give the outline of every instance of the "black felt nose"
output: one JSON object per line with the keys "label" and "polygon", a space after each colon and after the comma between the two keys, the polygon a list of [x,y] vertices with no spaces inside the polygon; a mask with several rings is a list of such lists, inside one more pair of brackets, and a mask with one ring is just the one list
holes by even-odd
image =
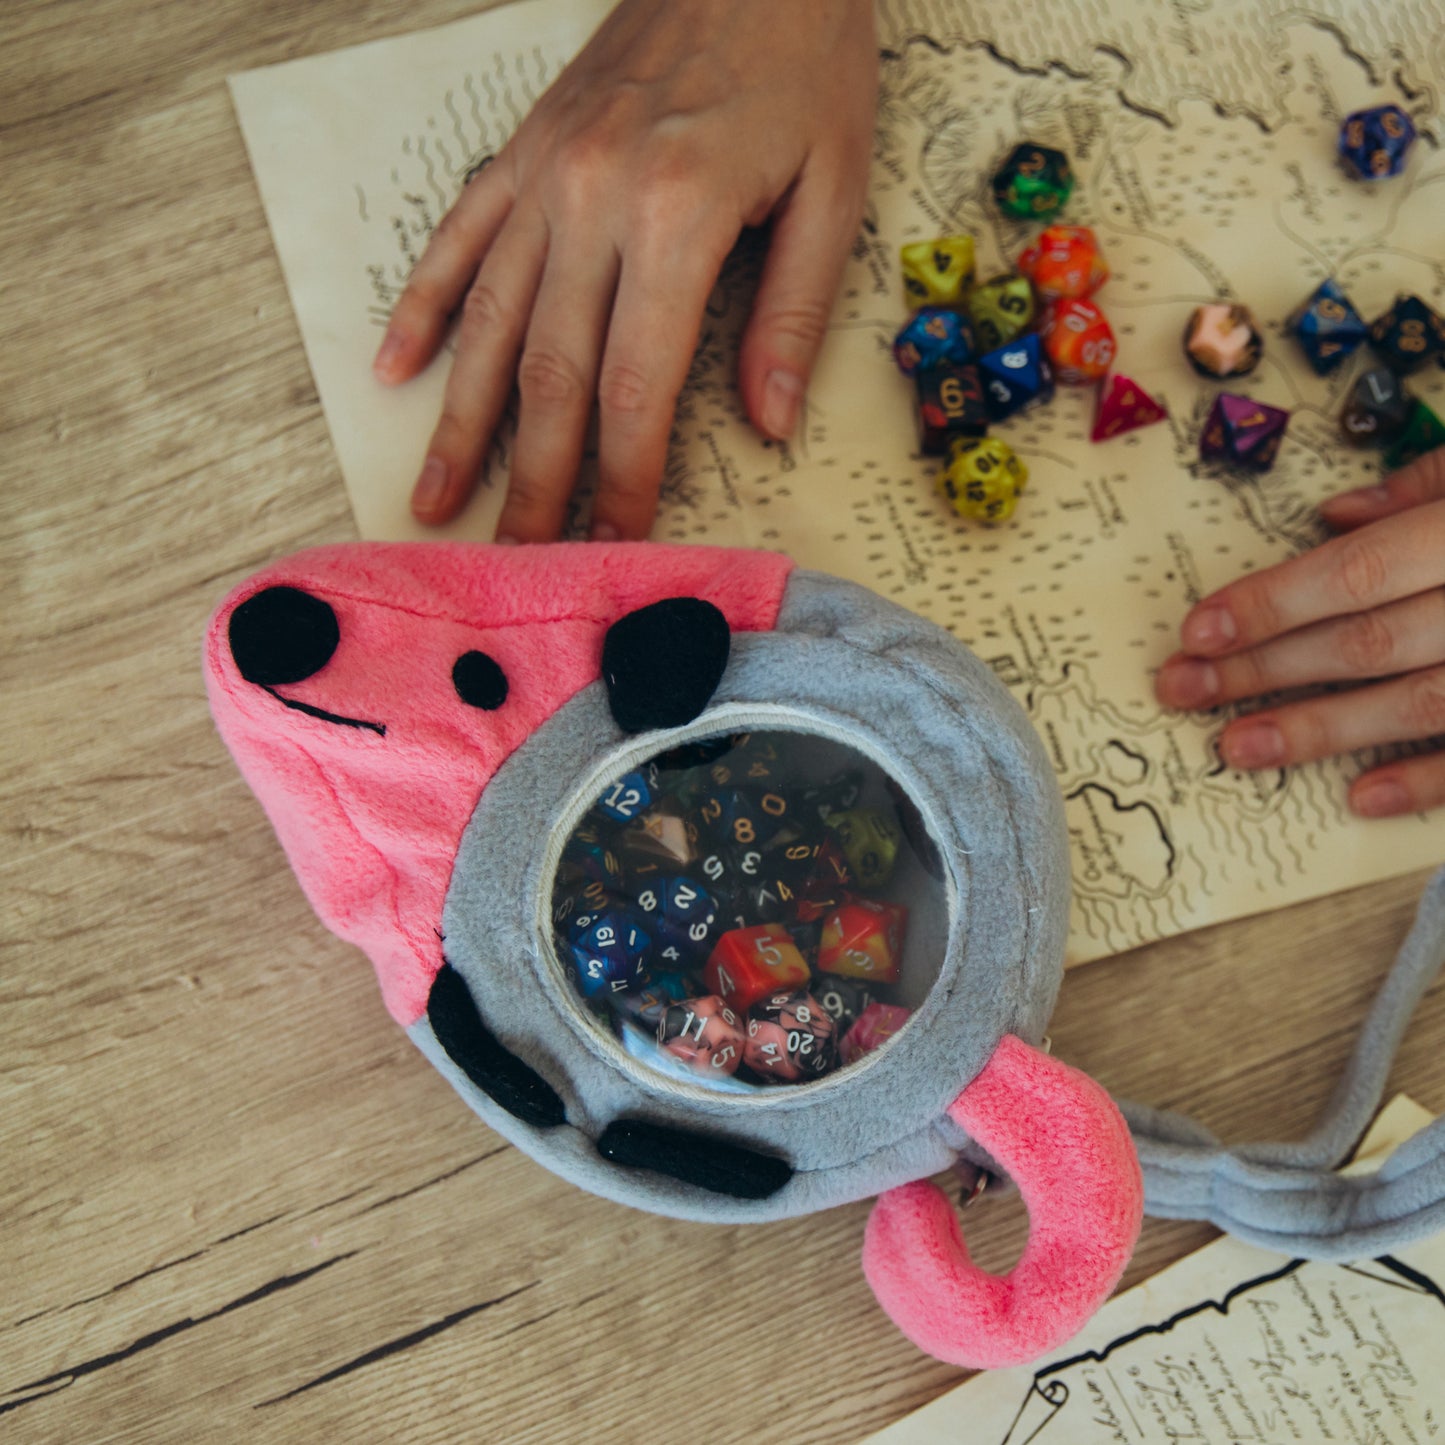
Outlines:
{"label": "black felt nose", "polygon": [[664,599],[628,614],[610,627],[603,646],[602,671],[613,715],[620,728],[628,732],[680,726],[697,717],[711,699],[726,666],[730,648],[730,629],[722,612],[710,602],[690,597]]}
{"label": "black felt nose", "polygon": [[254,684],[269,686],[298,682],[315,674],[330,660],[340,640],[336,614],[326,602],[302,590],[286,586],[274,586],[258,592],[237,607],[231,615],[228,635],[231,652],[242,677]]}

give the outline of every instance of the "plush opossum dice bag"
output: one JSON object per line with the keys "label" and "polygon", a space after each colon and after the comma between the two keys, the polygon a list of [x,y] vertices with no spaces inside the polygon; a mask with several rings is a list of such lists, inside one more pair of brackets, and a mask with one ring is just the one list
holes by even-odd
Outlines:
{"label": "plush opossum dice bag", "polygon": [[[1328,1257],[1370,1253],[1439,1225],[1445,1187],[1439,1131],[1401,1151],[1373,1182],[1330,1175],[1373,1111],[1402,1024],[1441,961],[1441,887],[1433,889],[1324,1123],[1303,1143],[1227,1150],[1187,1118],[1114,1104],[1098,1084],[1046,1053],[1044,1031],[1061,980],[1068,902],[1067,832],[1049,763],[1025,716],[988,669],[945,632],[866,590],[764,553],[637,544],[513,547],[440,544],[355,544],[300,553],[250,578],[220,605],[207,632],[204,667],[215,720],[322,920],[372,958],[390,1013],[486,1123],[558,1174],[607,1198],[686,1219],[736,1222],[780,1219],[877,1194],[862,1248],[865,1273],[883,1308],[921,1348],[963,1366],[999,1366],[1033,1359],[1066,1341],[1109,1294],[1129,1258],[1146,1200],[1161,1214],[1208,1219],[1273,1248]],[[951,1203],[927,1178],[953,1165],[1020,1189],[1031,1228],[1020,1262],[1001,1278],[972,1264]]]}

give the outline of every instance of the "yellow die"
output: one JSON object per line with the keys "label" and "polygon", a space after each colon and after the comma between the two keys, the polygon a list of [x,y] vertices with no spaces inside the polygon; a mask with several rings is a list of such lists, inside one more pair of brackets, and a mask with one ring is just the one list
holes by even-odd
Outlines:
{"label": "yellow die", "polygon": [[958,235],[903,245],[900,252],[905,294],[912,310],[927,305],[948,307],[961,305],[975,275],[974,240],[970,235]]}
{"label": "yellow die", "polygon": [[855,879],[862,888],[871,892],[887,883],[894,870],[901,833],[891,818],[879,810],[870,808],[855,808],[842,811],[823,813],[824,823],[837,837]]}
{"label": "yellow die", "polygon": [[1007,444],[994,436],[980,439],[957,438],[951,446],[948,463],[939,478],[939,489],[960,516],[988,523],[1006,521],[1014,512],[1018,496],[1028,480],[1028,470]]}

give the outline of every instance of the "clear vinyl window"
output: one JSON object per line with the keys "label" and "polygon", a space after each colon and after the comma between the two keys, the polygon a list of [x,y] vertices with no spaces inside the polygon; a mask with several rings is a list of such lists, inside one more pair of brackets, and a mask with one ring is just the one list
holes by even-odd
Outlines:
{"label": "clear vinyl window", "polygon": [[798,732],[720,733],[661,753],[610,781],[566,841],[554,882],[552,912],[556,956],[592,1022],[634,1057],[671,1076],[731,1093],[799,1086],[828,1077],[890,1041],[928,994],[945,956],[947,901],[937,851],[911,801],[875,761],[831,739]]}

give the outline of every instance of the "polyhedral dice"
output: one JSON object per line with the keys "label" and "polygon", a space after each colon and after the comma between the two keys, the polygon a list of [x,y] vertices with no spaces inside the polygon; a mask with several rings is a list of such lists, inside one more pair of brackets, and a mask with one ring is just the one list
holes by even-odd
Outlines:
{"label": "polyhedral dice", "polygon": [[1037,335],[1028,334],[981,357],[977,364],[983,386],[986,406],[991,419],[1000,420],[1023,410],[1036,402],[1047,402],[1054,395],[1054,382],[1052,366]]}
{"label": "polyhedral dice", "polygon": [[974,241],[971,235],[958,235],[904,245],[900,252],[906,298],[911,309],[927,306],[950,307],[960,305],[974,277]]}
{"label": "polyhedral dice", "polygon": [[892,876],[896,864],[901,835],[897,825],[889,815],[875,808],[857,808],[826,815],[825,822],[838,840],[857,885],[869,892],[884,886]]}
{"label": "polyhedral dice", "polygon": [[916,374],[914,378],[918,398],[921,436],[920,447],[924,455],[943,455],[951,439],[958,437],[980,437],[986,433],[988,421],[980,375],[975,365],[945,363]]}
{"label": "polyhedral dice", "polygon": [[807,925],[819,921],[848,899],[853,883],[852,875],[846,859],[835,840],[829,839],[818,847],[813,865],[813,871],[805,883],[795,906],[797,918]]}
{"label": "polyhedral dice", "polygon": [[1004,521],[1011,516],[1028,478],[1028,470],[1007,444],[997,438],[986,438],[978,441],[958,440],[951,448],[947,465],[938,480],[938,488],[959,516],[991,524]]}
{"label": "polyhedral dice", "polygon": [[1416,400],[1404,428],[1387,449],[1384,460],[1389,468],[1398,469],[1437,447],[1445,445],[1445,423],[1424,401]]}
{"label": "polyhedral dice", "polygon": [[828,813],[852,808],[860,797],[863,785],[863,776],[861,772],[851,769],[833,775],[821,782],[809,786],[802,792],[799,806],[807,816],[821,823]]}
{"label": "polyhedral dice", "polygon": [[825,919],[818,951],[818,967],[822,972],[869,980],[874,983],[892,983],[898,980],[908,909],[902,904],[855,898],[834,911]]}
{"label": "polyhedral dice", "polygon": [[664,1049],[700,1073],[732,1075],[742,1062],[747,1037],[743,1022],[724,999],[715,995],[683,1000],[666,1008],[658,1025],[657,1040]]}
{"label": "polyhedral dice", "polygon": [[580,993],[589,999],[635,987],[644,982],[651,949],[651,941],[647,933],[621,910],[604,912],[571,948]]}
{"label": "polyhedral dice", "polygon": [[835,1022],[808,990],[774,993],[754,1004],[749,1012],[743,1062],[765,1082],[787,1083],[819,1078],[837,1065]]}
{"label": "polyhedral dice", "polygon": [[662,875],[635,895],[635,906],[651,935],[657,959],[666,967],[676,970],[698,967],[707,956],[722,927],[718,901],[692,879],[676,875]]}
{"label": "polyhedral dice", "polygon": [[1367,325],[1342,290],[1332,279],[1327,278],[1290,318],[1287,325],[1298,341],[1311,365],[1318,374],[1329,374],[1367,338]]}
{"label": "polyhedral dice", "polygon": [[1072,298],[1056,302],[1047,310],[1041,330],[1045,351],[1053,366],[1056,378],[1065,384],[1082,384],[1099,380],[1108,372],[1116,353],[1116,343],[1112,330],[1099,307],[1088,299]]}
{"label": "polyhedral dice", "polygon": [[775,922],[795,914],[805,884],[811,875],[819,844],[808,842],[800,836],[795,842],[778,844],[762,853],[751,879],[743,888],[742,899],[743,913],[749,923]]}
{"label": "polyhedral dice", "polygon": [[910,1015],[910,1009],[881,1003],[873,1003],[867,1007],[843,1037],[840,1047],[840,1058],[845,1065],[854,1063],[865,1054],[880,1047],[902,1028]]}
{"label": "polyhedral dice", "polygon": [[1338,142],[1339,154],[1347,169],[1359,178],[1368,180],[1397,175],[1404,167],[1409,149],[1416,137],[1415,127],[1409,115],[1396,105],[1392,104],[1351,113],[1342,123]]}
{"label": "polyhedral dice", "polygon": [[790,806],[788,797],[777,788],[758,788],[726,786],[708,792],[700,801],[697,815],[701,829],[710,840],[721,845],[764,849],[790,828]]}
{"label": "polyhedral dice", "polygon": [[687,867],[695,858],[698,844],[698,827],[675,798],[663,798],[615,836],[614,851],[623,869],[630,890],[635,893],[640,885],[664,871],[678,871]]}
{"label": "polyhedral dice", "polygon": [[1091,436],[1091,440],[1098,442],[1162,420],[1167,414],[1164,407],[1153,398],[1136,382],[1119,373],[1112,373],[1100,388]]}
{"label": "polyhedral dice", "polygon": [[1392,369],[1403,375],[1409,374],[1427,362],[1445,353],[1445,320],[1418,296],[1399,295],[1391,308],[1371,323],[1369,334],[1371,346]]}
{"label": "polyhedral dice", "polygon": [[733,735],[728,753],[708,762],[706,773],[714,786],[721,787],[730,783],[753,787],[782,782],[784,773],[784,765],[776,746],[764,736],[751,733]]}
{"label": "polyhedral dice", "polygon": [[1041,302],[1090,296],[1107,279],[1109,272],[1091,228],[1054,225],[1046,228],[1032,245],[1026,248],[1017,259],[1017,269],[1031,281],[1035,294]]}
{"label": "polyhedral dice", "polygon": [[1028,218],[1038,218],[1054,214],[1066,203],[1073,189],[1074,177],[1067,157],[1057,150],[1025,142],[1012,151],[992,179],[993,194],[1001,209],[1012,215]]}
{"label": "polyhedral dice", "polygon": [[834,975],[821,974],[810,984],[810,990],[817,1001],[833,1020],[837,1037],[842,1038],[857,1019],[874,999],[869,986],[861,980]]}
{"label": "polyhedral dice", "polygon": [[1013,272],[994,277],[974,288],[967,297],[966,309],[973,326],[977,346],[984,350],[994,350],[1011,342],[1026,330],[1033,318],[1035,309],[1033,288],[1028,278]]}
{"label": "polyhedral dice", "polygon": [[900,370],[908,376],[946,362],[967,363],[975,357],[975,343],[968,319],[956,311],[931,306],[921,308],[898,333],[893,344],[893,353]]}
{"label": "polyhedral dice", "polygon": [[1267,470],[1273,464],[1289,420],[1289,412],[1255,401],[1249,397],[1222,392],[1217,397],[1206,421],[1200,443],[1201,455],[1205,461],[1218,461],[1258,471]]}
{"label": "polyhedral dice", "polygon": [[1184,333],[1184,351],[1191,365],[1199,374],[1214,379],[1219,379],[1247,374],[1256,367],[1262,355],[1263,339],[1248,309],[1242,305],[1221,303],[1198,307],[1192,312]]}
{"label": "polyhedral dice", "polygon": [[566,842],[558,870],[558,881],[566,888],[579,881],[598,881],[610,890],[620,887],[623,876],[622,867],[609,838],[604,836],[602,822],[589,818],[576,828]]}
{"label": "polyhedral dice", "polygon": [[774,923],[725,932],[715,945],[704,970],[704,980],[710,991],[723,997],[735,1008],[744,1013],[760,998],[774,991],[790,991],[806,985],[810,976],[809,967],[786,929]]}
{"label": "polyhedral dice", "polygon": [[1341,415],[1341,427],[1346,439],[1357,444],[1386,443],[1398,436],[1405,428],[1414,405],[1414,398],[1408,394],[1399,376],[1389,368],[1379,367],[1365,372],[1356,380]]}
{"label": "polyhedral dice", "polygon": [[654,1034],[668,1007],[687,997],[689,990],[684,975],[673,972],[660,972],[653,970],[644,986],[609,995],[607,1001],[614,1011],[631,1020]]}
{"label": "polyhedral dice", "polygon": [[650,806],[658,786],[658,771],[654,763],[628,773],[613,783],[598,800],[597,808],[612,821],[626,823],[637,817]]}

